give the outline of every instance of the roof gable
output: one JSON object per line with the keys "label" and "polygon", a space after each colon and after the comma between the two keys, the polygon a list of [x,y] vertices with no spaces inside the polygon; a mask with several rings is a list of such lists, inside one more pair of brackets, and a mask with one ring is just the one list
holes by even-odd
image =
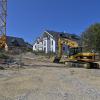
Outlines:
{"label": "roof gable", "polygon": [[[50,31],[48,30],[43,33],[49,33],[48,34],[49,35],[50,35],[54,38],[59,38],[59,37],[71,39],[78,40],[81,38],[77,35],[75,34],[73,34],[62,32]],[[47,34],[46,34],[45,34],[46,37]]]}

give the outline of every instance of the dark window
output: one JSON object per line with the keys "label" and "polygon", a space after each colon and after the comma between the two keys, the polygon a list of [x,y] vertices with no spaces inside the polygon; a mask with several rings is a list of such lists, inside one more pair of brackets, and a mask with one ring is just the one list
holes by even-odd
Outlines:
{"label": "dark window", "polygon": [[53,42],[52,40],[52,44],[53,46]]}
{"label": "dark window", "polygon": [[44,41],[44,46],[46,46],[46,41]]}
{"label": "dark window", "polygon": [[46,52],[46,48],[44,48],[44,52]]}
{"label": "dark window", "polygon": [[63,47],[64,52],[65,51],[65,47]]}

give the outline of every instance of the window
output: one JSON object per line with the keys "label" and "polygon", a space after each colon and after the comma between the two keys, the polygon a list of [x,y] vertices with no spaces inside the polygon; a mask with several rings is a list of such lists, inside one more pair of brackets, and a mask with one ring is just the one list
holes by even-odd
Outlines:
{"label": "window", "polygon": [[63,47],[63,51],[65,51],[65,47]]}
{"label": "window", "polygon": [[46,48],[44,48],[44,52],[46,52]]}
{"label": "window", "polygon": [[52,44],[53,46],[53,42],[52,40]]}
{"label": "window", "polygon": [[46,46],[46,41],[44,41],[44,46]]}

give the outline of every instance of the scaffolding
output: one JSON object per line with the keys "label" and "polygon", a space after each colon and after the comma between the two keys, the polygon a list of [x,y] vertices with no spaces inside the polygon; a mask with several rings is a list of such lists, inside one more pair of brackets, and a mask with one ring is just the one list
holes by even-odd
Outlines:
{"label": "scaffolding", "polygon": [[6,25],[7,11],[7,0],[0,0],[0,37],[2,35],[6,35]]}

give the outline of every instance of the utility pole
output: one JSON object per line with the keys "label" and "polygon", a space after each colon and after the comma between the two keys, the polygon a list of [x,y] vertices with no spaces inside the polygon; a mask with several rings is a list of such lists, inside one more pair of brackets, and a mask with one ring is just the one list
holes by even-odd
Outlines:
{"label": "utility pole", "polygon": [[7,12],[7,0],[0,0],[0,36],[5,35],[6,35],[6,26]]}

